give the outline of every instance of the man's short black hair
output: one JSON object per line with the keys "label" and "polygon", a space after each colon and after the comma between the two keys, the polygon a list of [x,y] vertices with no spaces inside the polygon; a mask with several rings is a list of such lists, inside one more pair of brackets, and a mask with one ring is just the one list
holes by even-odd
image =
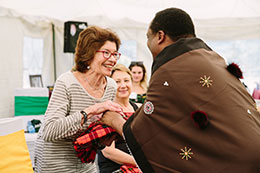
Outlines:
{"label": "man's short black hair", "polygon": [[170,37],[173,41],[176,41],[181,38],[191,37],[191,36],[195,37],[195,31],[193,23],[191,17],[184,11],[180,9],[176,8],[167,8],[167,9],[157,12],[150,26],[152,33],[156,33],[160,30],[164,31],[164,33]]}

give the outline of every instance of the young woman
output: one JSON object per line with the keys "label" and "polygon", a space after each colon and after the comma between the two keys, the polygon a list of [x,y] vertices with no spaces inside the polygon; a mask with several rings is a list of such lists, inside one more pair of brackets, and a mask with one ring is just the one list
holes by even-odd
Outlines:
{"label": "young woman", "polygon": [[[122,165],[131,165],[135,167],[137,165],[136,164],[133,158],[130,154],[125,143],[124,139],[121,137],[114,141],[108,148],[108,146],[104,149],[98,153],[98,163],[100,171],[100,173],[111,173],[114,171],[119,170]],[[131,72],[123,65],[118,63],[112,71],[112,73],[111,77],[116,81],[117,85],[117,90],[116,97],[114,101],[115,102],[119,104],[123,109],[124,114],[128,117],[127,118],[131,116],[135,111],[138,108],[136,104],[130,101],[129,100],[129,95],[131,94],[132,90],[132,79]]]}
{"label": "young woman", "polygon": [[130,70],[133,78],[133,90],[130,96],[130,99],[135,102],[137,103],[141,103],[142,104],[146,98],[147,86],[147,80],[146,69],[142,61],[132,61],[129,67]]}
{"label": "young woman", "polygon": [[94,121],[93,116],[102,113],[107,110],[115,110],[120,111],[121,109],[119,105],[113,102],[116,92],[116,83],[111,78],[107,77],[111,75],[112,70],[120,56],[118,52],[120,41],[116,34],[108,30],[93,26],[86,29],[81,32],[77,43],[75,58],[75,65],[74,69],[63,74],[57,79],[47,110],[45,114],[44,122],[40,129],[36,143],[35,150],[35,172],[48,173],[64,172],[68,173],[83,172],[93,173],[97,172],[95,164],[89,163],[90,164],[82,163],[76,155],[72,142]]}

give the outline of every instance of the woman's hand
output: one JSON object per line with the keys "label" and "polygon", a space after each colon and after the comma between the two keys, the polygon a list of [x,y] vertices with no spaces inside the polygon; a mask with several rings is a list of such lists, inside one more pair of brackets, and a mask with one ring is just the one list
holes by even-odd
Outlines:
{"label": "woman's hand", "polygon": [[85,109],[84,111],[88,114],[88,119],[95,115],[99,115],[106,111],[108,111],[121,112],[122,110],[121,106],[118,104],[109,100],[101,103],[98,103]]}

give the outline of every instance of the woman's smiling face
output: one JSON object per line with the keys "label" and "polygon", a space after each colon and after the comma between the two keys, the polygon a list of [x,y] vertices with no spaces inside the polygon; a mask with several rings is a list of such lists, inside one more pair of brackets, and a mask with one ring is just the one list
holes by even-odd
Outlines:
{"label": "woman's smiling face", "polygon": [[[112,68],[116,65],[117,61],[117,57],[116,59],[112,54],[108,59],[104,57],[103,52],[96,52],[96,53],[90,65],[91,70],[92,70],[99,74],[106,76],[110,76],[112,71]],[[104,51],[112,53],[117,52],[116,44],[115,42],[107,41],[106,41],[104,45],[98,50],[100,51]]]}
{"label": "woman's smiling face", "polygon": [[130,93],[131,95],[132,89],[132,80],[130,75],[126,72],[121,71],[117,70],[113,73],[112,77],[115,81],[117,84],[117,92],[116,97],[119,98],[129,98]]}
{"label": "woman's smiling face", "polygon": [[139,81],[140,83],[143,78],[143,69],[139,66],[133,66],[131,70],[132,75],[133,79],[133,81],[137,83],[138,83]]}

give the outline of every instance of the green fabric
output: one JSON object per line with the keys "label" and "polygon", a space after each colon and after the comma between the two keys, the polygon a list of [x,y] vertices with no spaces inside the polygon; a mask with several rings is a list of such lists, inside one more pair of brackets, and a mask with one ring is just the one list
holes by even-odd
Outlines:
{"label": "green fabric", "polygon": [[41,115],[45,114],[46,108],[47,110],[48,102],[48,97],[44,97],[30,96],[15,96],[15,116],[28,115]]}
{"label": "green fabric", "polygon": [[132,101],[136,103],[140,103],[143,104],[146,99],[146,93],[144,94],[137,94],[137,98],[133,99],[134,98],[130,98],[130,101]]}

